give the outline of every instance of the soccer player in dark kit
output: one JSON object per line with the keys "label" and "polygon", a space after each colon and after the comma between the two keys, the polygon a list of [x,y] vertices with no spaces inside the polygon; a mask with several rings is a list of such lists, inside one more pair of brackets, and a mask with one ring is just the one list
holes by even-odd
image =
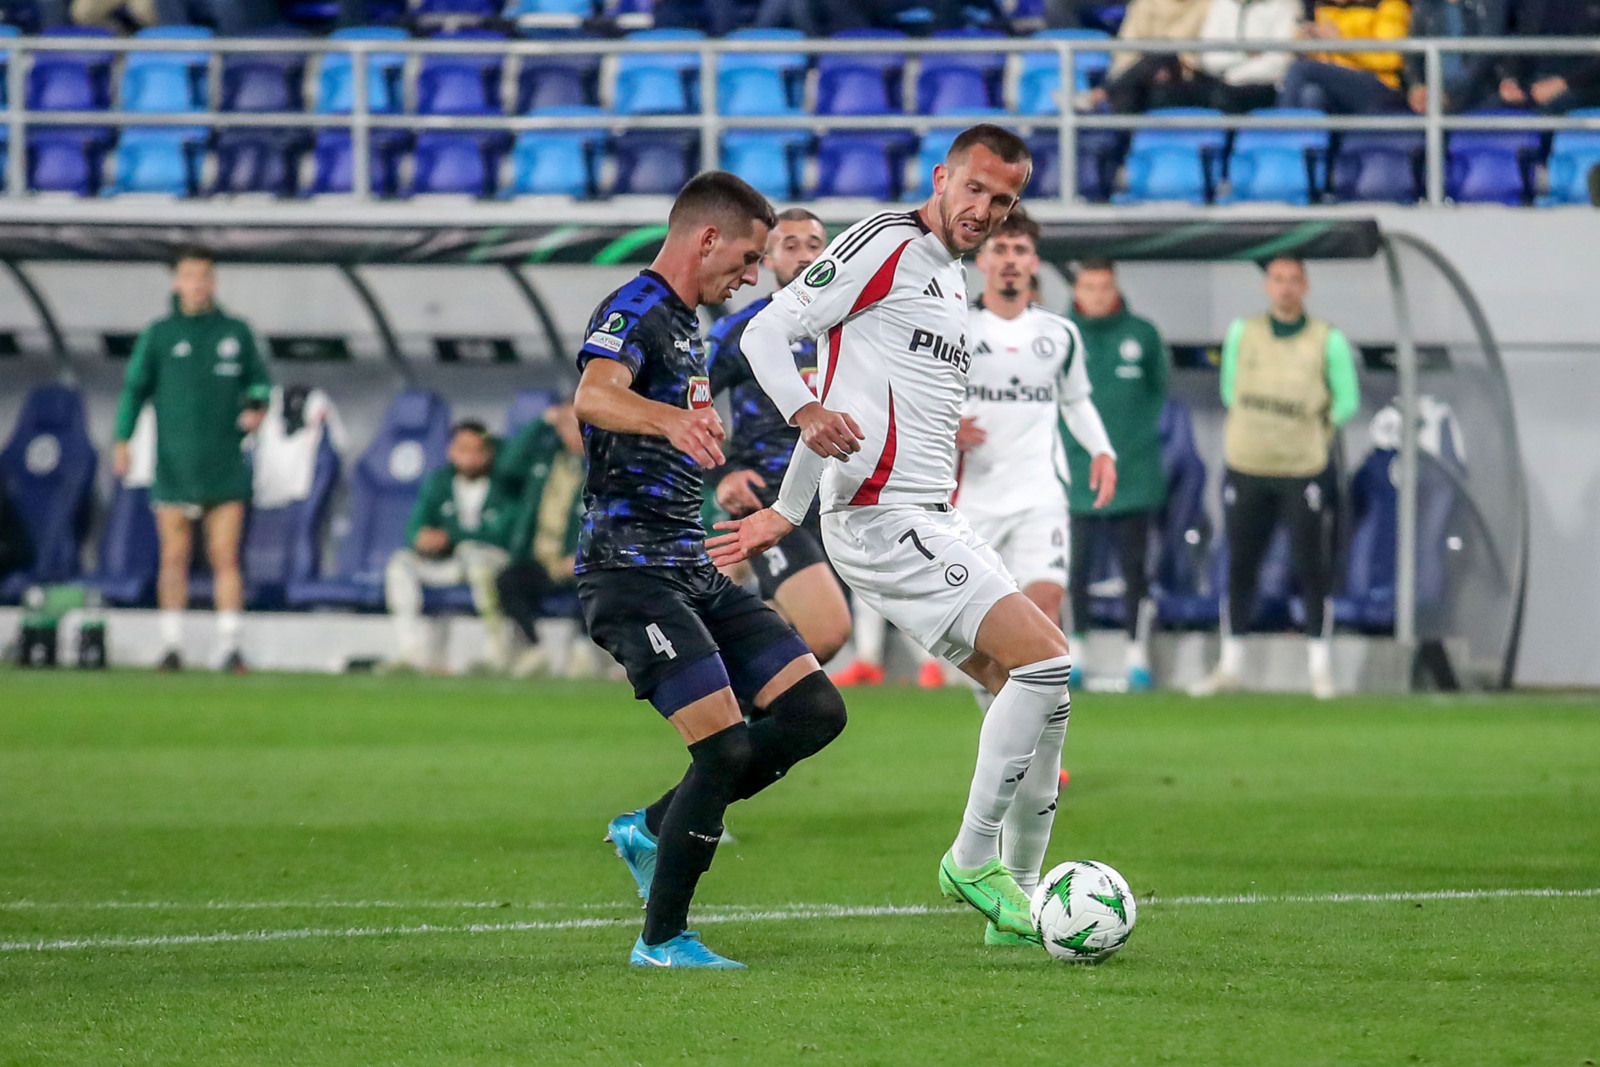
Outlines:
{"label": "soccer player in dark kit", "polygon": [[[757,793],[836,737],[847,721],[843,701],[805,644],[774,610],[715,571],[706,555],[701,517],[703,473],[725,462],[718,442],[726,436],[712,405],[708,368],[694,308],[720,302],[758,278],[757,265],[776,220],[771,205],[747,183],[726,172],[707,172],[687,183],[673,205],[663,246],[651,266],[605,299],[595,311],[577,361],[582,376],[574,399],[588,463],[584,515],[576,562],[580,598],[591,637],[624,666],[638,698],[650,701],[687,743],[692,763],[680,783],[651,806],[612,819],[607,832],[647,901],[645,925],[629,960],[635,966],[733,968],[744,966],[710,951],[686,928],[688,907],[698,880],[714,859],[726,806]],[[847,435],[841,419],[814,406],[796,416],[807,446],[836,455]],[[766,712],[747,725],[739,700]]]}

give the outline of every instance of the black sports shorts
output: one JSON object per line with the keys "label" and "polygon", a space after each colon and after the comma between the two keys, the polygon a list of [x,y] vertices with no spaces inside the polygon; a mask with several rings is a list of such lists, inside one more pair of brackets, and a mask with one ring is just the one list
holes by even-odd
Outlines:
{"label": "black sports shorts", "polygon": [[818,508],[814,504],[801,524],[768,551],[750,561],[763,600],[773,600],[779,587],[791,577],[816,563],[828,562],[822,541]]}

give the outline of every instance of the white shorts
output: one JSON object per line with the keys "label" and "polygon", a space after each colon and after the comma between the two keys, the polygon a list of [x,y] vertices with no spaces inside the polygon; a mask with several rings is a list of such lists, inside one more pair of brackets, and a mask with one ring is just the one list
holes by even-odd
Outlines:
{"label": "white shorts", "polygon": [[998,554],[1009,572],[1022,589],[1036,583],[1048,583],[1066,588],[1070,553],[1069,519],[1066,501],[1060,501],[999,517],[979,516],[969,519],[973,528]]}
{"label": "white shorts", "polygon": [[823,541],[834,569],[859,598],[929,652],[958,666],[973,654],[979,625],[996,602],[1019,589],[998,555],[975,532],[959,512],[929,510],[918,505],[894,504],[851,508],[822,515]]}

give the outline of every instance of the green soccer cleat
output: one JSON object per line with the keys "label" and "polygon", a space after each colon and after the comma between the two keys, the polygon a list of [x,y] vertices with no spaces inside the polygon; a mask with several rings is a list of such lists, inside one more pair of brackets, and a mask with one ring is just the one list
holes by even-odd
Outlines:
{"label": "green soccer cleat", "polygon": [[941,861],[939,869],[940,890],[946,897],[965,902],[981,912],[999,931],[1017,936],[1036,944],[1042,943],[1031,922],[1029,899],[998,857],[975,869],[963,869],[954,864],[952,852],[947,852]]}
{"label": "green soccer cleat", "polygon": [[1037,936],[1027,937],[1004,931],[991,922],[985,925],[984,945],[1006,947],[1029,946],[1037,946],[1041,944],[1041,940]]}
{"label": "green soccer cleat", "polygon": [[656,864],[657,842],[647,829],[643,809],[617,816],[609,823],[604,840],[613,844],[617,855],[624,861],[638,888],[638,895],[647,902]]}

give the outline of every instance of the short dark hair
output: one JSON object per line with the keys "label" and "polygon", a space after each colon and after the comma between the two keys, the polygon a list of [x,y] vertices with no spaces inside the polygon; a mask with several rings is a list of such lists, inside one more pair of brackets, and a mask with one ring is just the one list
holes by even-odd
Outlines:
{"label": "short dark hair", "polygon": [[1011,131],[993,124],[983,123],[969,128],[960,133],[950,147],[945,160],[947,165],[965,157],[975,145],[982,145],[1008,164],[1025,163],[1032,165],[1032,154],[1023,138]]}
{"label": "short dark hair", "polygon": [[777,214],[777,222],[801,222],[808,221],[820,224],[823,222],[818,215],[808,209],[801,207],[790,207]]}
{"label": "short dark hair", "polygon": [[776,226],[777,218],[773,208],[766,198],[746,181],[726,171],[708,171],[695,176],[680,191],[670,211],[668,225],[672,230],[710,224],[730,232],[741,232],[753,223],[762,223],[770,230]]}
{"label": "short dark hair", "polygon": [[487,425],[481,420],[474,418],[465,418],[456,422],[451,429],[451,438],[461,433],[472,433],[487,440],[490,436]]}
{"label": "short dark hair", "polygon": [[1115,273],[1116,269],[1114,261],[1110,257],[1097,256],[1095,257],[1086,257],[1078,263],[1076,273],[1080,274],[1086,271],[1104,271]]}
{"label": "short dark hair", "polygon": [[1259,261],[1260,269],[1264,272],[1268,270],[1273,263],[1281,261],[1286,261],[1297,265],[1303,273],[1307,267],[1304,257],[1291,252],[1283,252],[1268,257]]}
{"label": "short dark hair", "polygon": [[179,247],[172,257],[171,265],[174,270],[181,263],[187,261],[203,261],[209,263],[215,263],[216,258],[213,252],[209,247],[199,244],[188,244]]}
{"label": "short dark hair", "polygon": [[1037,248],[1042,236],[1042,230],[1039,223],[1030,216],[1021,206],[1017,206],[997,225],[990,238],[1005,236],[1024,236],[1030,239]]}

